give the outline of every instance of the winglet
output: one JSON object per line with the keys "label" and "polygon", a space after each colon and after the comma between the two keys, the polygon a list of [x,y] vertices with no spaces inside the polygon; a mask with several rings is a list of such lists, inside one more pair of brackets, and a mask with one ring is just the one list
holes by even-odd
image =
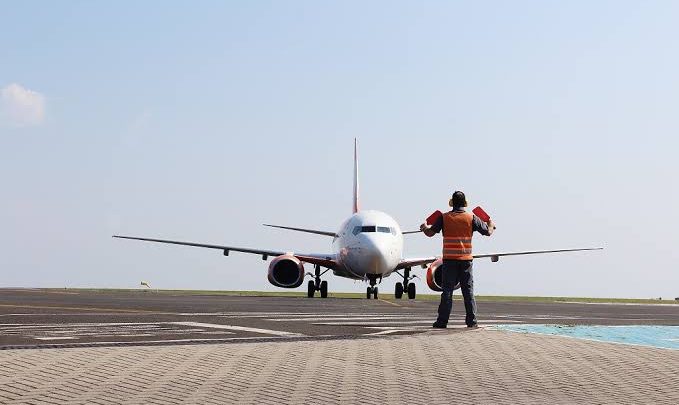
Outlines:
{"label": "winglet", "polygon": [[359,204],[359,184],[358,179],[357,146],[357,140],[355,137],[354,142],[354,161],[353,196],[353,213],[357,213],[360,209]]}

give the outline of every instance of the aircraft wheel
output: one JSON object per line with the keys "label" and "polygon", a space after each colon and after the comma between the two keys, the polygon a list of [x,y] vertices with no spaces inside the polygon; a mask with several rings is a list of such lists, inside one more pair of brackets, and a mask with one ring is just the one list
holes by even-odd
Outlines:
{"label": "aircraft wheel", "polygon": [[309,280],[311,281],[308,281],[308,289],[307,294],[308,292],[308,298],[313,298],[315,293],[315,284],[313,280]]}
{"label": "aircraft wheel", "polygon": [[401,299],[403,295],[404,291],[404,290],[403,286],[401,282],[397,282],[395,288],[395,298],[397,299]]}
{"label": "aircraft wheel", "polygon": [[367,287],[366,294],[366,298],[369,299],[371,298],[372,293],[372,289],[371,287]]}
{"label": "aircraft wheel", "polygon": [[328,285],[327,281],[322,281],[320,285],[320,288],[321,298],[327,298],[328,289]]}
{"label": "aircraft wheel", "polygon": [[407,288],[408,292],[408,298],[411,299],[415,299],[416,295],[416,287],[415,283],[409,283]]}
{"label": "aircraft wheel", "polygon": [[378,289],[377,287],[373,287],[373,297],[374,299],[378,299]]}

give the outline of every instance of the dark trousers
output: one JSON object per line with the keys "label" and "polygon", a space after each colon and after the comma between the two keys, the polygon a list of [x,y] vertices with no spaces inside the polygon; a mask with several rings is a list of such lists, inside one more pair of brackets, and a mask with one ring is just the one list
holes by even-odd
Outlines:
{"label": "dark trousers", "polygon": [[444,260],[441,267],[442,275],[442,289],[441,300],[438,309],[438,317],[436,323],[440,325],[447,325],[452,308],[452,295],[455,287],[459,283],[463,295],[466,314],[465,322],[469,326],[476,324],[476,306],[473,289],[473,284],[472,261],[452,260]]}

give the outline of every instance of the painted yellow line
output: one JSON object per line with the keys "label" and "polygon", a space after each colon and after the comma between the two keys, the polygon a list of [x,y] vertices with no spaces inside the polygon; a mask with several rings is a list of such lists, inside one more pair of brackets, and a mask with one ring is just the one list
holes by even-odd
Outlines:
{"label": "painted yellow line", "polygon": [[387,303],[391,305],[393,305],[398,307],[402,307],[402,306],[393,302],[388,301],[383,299],[378,299],[379,301]]}
{"label": "painted yellow line", "polygon": [[103,308],[81,307],[52,306],[26,305],[0,304],[0,307],[17,308],[49,309],[75,310],[88,311],[103,311],[114,312],[137,313],[148,313],[163,314],[167,312],[154,311],[142,310],[122,309],[114,308]]}

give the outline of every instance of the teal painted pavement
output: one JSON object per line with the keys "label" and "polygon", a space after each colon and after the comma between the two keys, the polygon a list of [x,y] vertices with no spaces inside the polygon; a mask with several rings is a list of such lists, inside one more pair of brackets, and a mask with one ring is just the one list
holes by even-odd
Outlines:
{"label": "teal painted pavement", "polygon": [[493,328],[517,332],[542,334],[562,336],[591,340],[656,347],[660,348],[679,349],[679,326],[659,326],[643,325],[621,326],[600,326],[578,325],[546,325],[525,324],[521,325],[498,325]]}

